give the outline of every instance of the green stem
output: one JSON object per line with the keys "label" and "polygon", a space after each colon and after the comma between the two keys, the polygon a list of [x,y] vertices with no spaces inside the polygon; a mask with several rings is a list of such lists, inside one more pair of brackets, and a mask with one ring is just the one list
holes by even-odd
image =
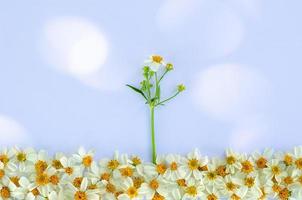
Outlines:
{"label": "green stem", "polygon": [[156,148],[155,137],[154,122],[154,106],[150,106],[151,122],[151,134],[152,150],[152,161],[155,165],[156,163]]}
{"label": "green stem", "polygon": [[172,96],[171,97],[164,100],[156,104],[156,106],[168,101],[172,99],[177,96],[180,92],[178,92]]}

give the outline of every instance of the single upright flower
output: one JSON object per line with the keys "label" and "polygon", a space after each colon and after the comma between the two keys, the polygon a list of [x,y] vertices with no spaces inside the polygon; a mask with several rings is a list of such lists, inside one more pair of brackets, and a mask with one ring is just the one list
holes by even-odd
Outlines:
{"label": "single upright flower", "polygon": [[[172,63],[165,63],[163,57],[159,55],[151,55],[147,61],[146,61],[142,71],[143,71],[143,79],[140,83],[140,87],[136,87],[128,84],[126,85],[134,91],[138,93],[143,97],[146,102],[145,103],[149,106],[150,112],[151,143],[152,145],[152,161],[155,165],[156,159],[156,149],[154,121],[154,111],[157,106],[163,105],[175,97],[180,93],[185,90],[185,86],[182,84],[178,85],[174,95],[162,100],[161,95],[161,85],[162,80],[168,72],[172,71],[174,68]],[[162,66],[162,70],[158,70],[161,68]]]}

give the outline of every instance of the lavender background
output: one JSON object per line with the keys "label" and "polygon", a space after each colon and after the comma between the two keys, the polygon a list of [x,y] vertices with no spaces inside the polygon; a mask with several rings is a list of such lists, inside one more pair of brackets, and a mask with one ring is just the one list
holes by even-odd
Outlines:
{"label": "lavender background", "polygon": [[267,147],[286,150],[301,143],[301,119],[302,107],[301,80],[302,24],[301,1],[262,0],[202,0],[102,1],[96,0],[76,1],[72,0],[58,1],[51,0],[37,1],[32,0],[22,1],[0,1],[0,147],[13,145],[28,146],[46,149],[52,152],[63,151],[68,153],[76,150],[80,145],[95,149],[98,156],[109,156],[117,149],[122,152],[138,154],[149,160],[149,152],[148,110],[141,98],[125,87],[126,83],[139,83],[142,63],[149,55],[154,53],[163,55],[167,60],[174,63],[175,69],[165,81],[164,93],[170,94],[177,83],[184,83],[188,89],[174,101],[156,112],[156,128],[158,153],[185,153],[196,147],[204,154],[213,155],[221,155],[226,147],[231,147],[237,150],[250,152]]}

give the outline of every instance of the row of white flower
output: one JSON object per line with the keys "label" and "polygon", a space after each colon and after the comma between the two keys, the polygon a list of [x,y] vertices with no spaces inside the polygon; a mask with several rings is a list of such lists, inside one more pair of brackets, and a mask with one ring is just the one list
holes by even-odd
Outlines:
{"label": "row of white flower", "polygon": [[95,160],[93,151],[86,151],[82,148],[75,154],[67,156],[59,152],[50,158],[45,151],[36,151],[32,149],[21,149],[17,148],[5,149],[0,152],[0,199],[53,200],[64,200],[68,199],[83,200],[112,200],[116,199],[121,200],[178,200],[185,199],[216,200],[225,198],[233,200],[262,200],[270,198],[285,200],[302,199],[302,147],[296,147],[293,151],[284,153],[280,152],[273,153],[272,149],[267,149],[263,152],[256,152],[250,155],[237,153],[228,149],[224,158],[210,158],[203,156],[196,150],[185,156],[171,154],[157,157],[156,164],[141,161],[140,157],[117,153],[110,159]]}

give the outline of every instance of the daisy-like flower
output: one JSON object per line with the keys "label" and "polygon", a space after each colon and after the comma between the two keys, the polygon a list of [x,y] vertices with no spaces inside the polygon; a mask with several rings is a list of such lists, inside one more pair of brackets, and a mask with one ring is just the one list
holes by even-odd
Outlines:
{"label": "daisy-like flower", "polygon": [[73,154],[72,158],[74,159],[75,163],[77,163],[81,165],[83,165],[83,167],[89,168],[94,161],[93,159],[94,153],[95,152],[91,151],[86,152],[86,150],[82,147],[80,147],[78,151],[78,154]]}
{"label": "daisy-like flower", "polygon": [[218,200],[222,197],[221,194],[216,187],[211,186],[207,186],[203,194],[203,195],[202,199],[209,200]]}
{"label": "daisy-like flower", "polygon": [[297,169],[302,170],[302,146],[298,147],[295,147],[294,150],[293,154],[294,160],[294,164]]}
{"label": "daisy-like flower", "polygon": [[46,152],[41,150],[36,154],[31,154],[31,156],[27,158],[29,161],[33,163],[33,165],[31,165],[32,170],[33,170],[37,173],[43,173],[47,168],[49,164],[50,159],[47,154]]}
{"label": "daisy-like flower", "polygon": [[187,199],[196,200],[200,199],[203,195],[204,193],[205,187],[202,182],[202,181],[197,180],[193,178],[189,178],[191,179],[188,179],[186,187],[185,186],[184,192],[183,199]]}
{"label": "daisy-like flower", "polygon": [[205,167],[208,163],[208,157],[202,157],[199,152],[198,150],[194,150],[194,151],[188,154],[186,158],[184,158],[181,164],[180,168],[181,172],[185,175],[186,180],[187,179],[193,176],[196,180],[201,180],[202,178],[202,167]]}
{"label": "daisy-like flower", "polygon": [[12,150],[14,154],[13,158],[12,156],[12,161],[13,163],[17,163],[22,166],[19,167],[23,168],[30,164],[31,162],[28,160],[31,159],[34,157],[36,157],[36,153],[34,149],[32,148],[21,149],[17,147],[12,148]]}
{"label": "daisy-like flower", "polygon": [[276,152],[274,156],[274,158],[279,160],[283,162],[286,166],[289,166],[294,165],[294,155],[292,153],[288,152]]}
{"label": "daisy-like flower", "polygon": [[14,183],[13,183],[6,177],[1,181],[0,186],[0,200],[14,199],[13,198],[13,194],[17,188]]}
{"label": "daisy-like flower", "polygon": [[163,175],[165,179],[169,180],[174,181],[178,179],[184,178],[184,174],[183,176],[182,172],[179,167],[182,159],[179,155],[175,155],[171,154],[166,156],[167,169]]}
{"label": "daisy-like flower", "polygon": [[127,155],[125,154],[121,154],[121,155],[117,152],[115,152],[114,157],[111,159],[103,158],[105,159],[100,160],[99,165],[99,167],[103,170],[107,171],[107,170],[113,173],[116,169],[117,170],[122,167],[129,165],[129,160]]}
{"label": "daisy-like flower", "polygon": [[141,188],[141,189],[145,194],[147,199],[163,199],[167,198],[169,191],[170,188],[171,190],[171,185],[160,176],[157,178],[156,178],[148,180],[144,183],[142,183]]}
{"label": "daisy-like flower", "polygon": [[168,166],[166,162],[165,156],[157,156],[155,164],[151,163],[145,163],[143,166],[143,176],[146,178],[150,179],[155,178],[159,176],[163,176],[166,172],[168,168]]}
{"label": "daisy-like flower", "polygon": [[138,200],[145,199],[145,195],[146,195],[142,189],[141,188],[137,188],[135,187],[133,182],[131,178],[128,178],[123,181],[122,186],[124,192],[118,196],[118,199],[121,200]]}
{"label": "daisy-like flower", "polygon": [[88,179],[85,177],[84,177],[81,182],[80,187],[75,187],[73,183],[72,185],[70,182],[69,187],[70,187],[72,196],[74,200],[99,200],[99,195],[97,193],[99,192],[96,190],[92,190],[88,189]]}
{"label": "daisy-like flower", "polygon": [[283,173],[284,173],[285,167],[285,165],[283,163],[276,159],[273,159],[268,162],[267,161],[267,166],[263,171],[264,175],[268,178],[266,179],[272,179],[279,183],[281,182]]}
{"label": "daisy-like flower", "polygon": [[214,157],[211,161],[211,162],[208,163],[207,168],[204,172],[204,176],[203,180],[205,185],[212,186],[216,186],[216,184],[220,182],[222,178],[223,177],[218,174],[218,167],[222,166],[221,163],[220,161],[219,163],[219,159],[215,158]]}
{"label": "daisy-like flower", "polygon": [[273,150],[271,149],[265,149],[263,153],[260,153],[257,151],[252,154],[252,156],[255,162],[256,168],[261,170],[262,169],[266,168],[267,166],[268,161],[272,159],[273,154]]}
{"label": "daisy-like flower", "polygon": [[238,191],[241,187],[243,180],[242,182],[241,178],[239,174],[234,174],[232,175],[228,175],[223,178],[223,180],[216,186],[220,189],[221,193],[225,196],[230,197]]}
{"label": "daisy-like flower", "polygon": [[165,65],[163,57],[159,55],[151,55],[148,60],[145,61],[145,64],[148,65],[153,72],[157,72],[158,71],[160,67]]}
{"label": "daisy-like flower", "polygon": [[240,157],[240,155],[232,150],[233,149],[227,149],[226,151],[226,155],[225,159],[226,163],[226,172],[234,174],[233,173],[241,168]]}
{"label": "daisy-like flower", "polygon": [[14,155],[14,153],[11,149],[5,148],[1,151],[0,152],[0,163],[1,161],[4,165],[8,164]]}

